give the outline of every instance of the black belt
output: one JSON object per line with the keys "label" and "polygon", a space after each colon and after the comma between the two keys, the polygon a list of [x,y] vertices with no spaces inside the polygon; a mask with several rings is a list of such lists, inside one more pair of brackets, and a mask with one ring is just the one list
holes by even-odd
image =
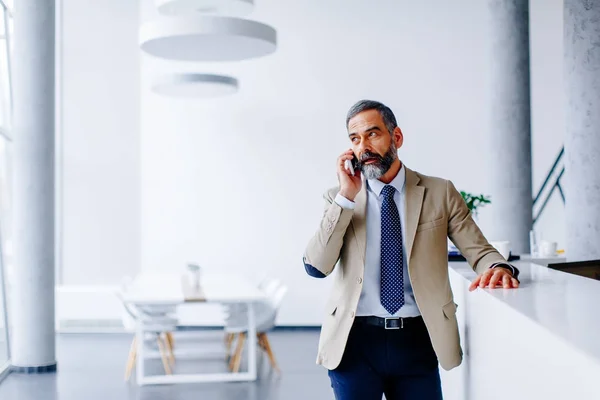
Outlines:
{"label": "black belt", "polygon": [[374,316],[359,316],[355,317],[355,322],[362,323],[379,327],[386,329],[400,329],[409,328],[413,327],[418,324],[423,324],[423,320],[421,316],[413,317],[390,317],[386,318]]}

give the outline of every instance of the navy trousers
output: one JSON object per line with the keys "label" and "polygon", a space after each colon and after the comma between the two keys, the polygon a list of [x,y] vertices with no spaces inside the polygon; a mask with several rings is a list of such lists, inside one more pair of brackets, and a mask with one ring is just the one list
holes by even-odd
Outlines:
{"label": "navy trousers", "polygon": [[437,358],[433,349],[423,320],[419,317],[406,324],[403,329],[389,330],[355,321],[351,330],[341,363],[336,369],[328,371],[336,400],[381,400],[384,393],[387,400],[442,400],[441,384]]}

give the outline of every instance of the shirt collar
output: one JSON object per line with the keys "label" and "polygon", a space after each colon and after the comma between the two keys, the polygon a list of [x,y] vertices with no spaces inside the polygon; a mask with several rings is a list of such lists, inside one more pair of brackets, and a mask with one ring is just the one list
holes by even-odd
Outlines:
{"label": "shirt collar", "polygon": [[[403,163],[401,168],[397,174],[394,178],[389,184],[395,188],[399,193],[402,193],[405,184],[406,176],[406,171]],[[377,179],[367,179],[369,189],[373,192],[378,196],[380,196],[383,189],[386,184]]]}

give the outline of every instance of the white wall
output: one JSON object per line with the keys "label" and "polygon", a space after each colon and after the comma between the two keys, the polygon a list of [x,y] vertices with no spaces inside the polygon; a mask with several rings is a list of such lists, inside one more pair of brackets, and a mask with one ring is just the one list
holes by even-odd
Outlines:
{"label": "white wall", "polygon": [[59,69],[58,90],[63,96],[58,100],[59,136],[59,163],[57,174],[62,183],[59,223],[61,229],[58,237],[62,262],[59,272],[63,284],[92,284],[115,283],[125,274],[135,274],[140,267],[140,141],[139,101],[140,97],[139,50],[137,43],[139,9],[136,2],[109,0],[100,3],[90,0],[62,0],[61,30],[59,28]]}
{"label": "white wall", "polygon": [[[489,187],[485,170],[486,100],[486,51],[485,2],[477,0],[380,1],[375,3],[356,0],[317,1],[261,0],[250,18],[271,24],[278,30],[278,52],[266,58],[229,64],[170,62],[142,55],[142,114],[141,259],[143,269],[154,270],[180,269],[190,260],[210,269],[242,271],[252,277],[268,274],[281,279],[291,288],[280,317],[280,324],[318,324],[329,285],[328,280],[314,280],[305,275],[301,260],[305,245],[317,227],[323,208],[322,191],[336,184],[334,165],[337,155],[348,147],[344,122],[346,110],[359,98],[372,98],[388,104],[395,112],[406,137],[400,156],[408,166],[424,173],[452,179],[459,189],[485,193]],[[533,0],[531,11],[534,177],[536,191],[562,143],[562,1]],[[229,73],[241,79],[240,93],[230,97],[205,101],[172,99],[155,96],[149,89],[153,76],[178,70]],[[561,202],[551,203],[552,217],[546,216],[541,226],[546,237],[564,242],[564,220]],[[152,0],[142,0],[142,20],[151,19],[155,13]],[[480,221],[484,231],[487,224],[483,208]]]}

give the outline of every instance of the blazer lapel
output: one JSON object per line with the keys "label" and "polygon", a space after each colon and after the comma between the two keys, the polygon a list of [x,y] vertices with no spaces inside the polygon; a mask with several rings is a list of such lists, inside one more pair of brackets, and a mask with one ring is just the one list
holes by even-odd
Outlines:
{"label": "blazer lapel", "polygon": [[358,246],[364,265],[365,261],[366,247],[366,217],[367,195],[367,181],[362,177],[362,187],[355,200],[355,208],[352,220],[352,224]]}
{"label": "blazer lapel", "polygon": [[420,179],[416,173],[405,166],[406,170],[406,232],[406,247],[408,255],[408,260],[410,260],[417,227],[420,216],[424,195],[425,188],[417,185]]}

